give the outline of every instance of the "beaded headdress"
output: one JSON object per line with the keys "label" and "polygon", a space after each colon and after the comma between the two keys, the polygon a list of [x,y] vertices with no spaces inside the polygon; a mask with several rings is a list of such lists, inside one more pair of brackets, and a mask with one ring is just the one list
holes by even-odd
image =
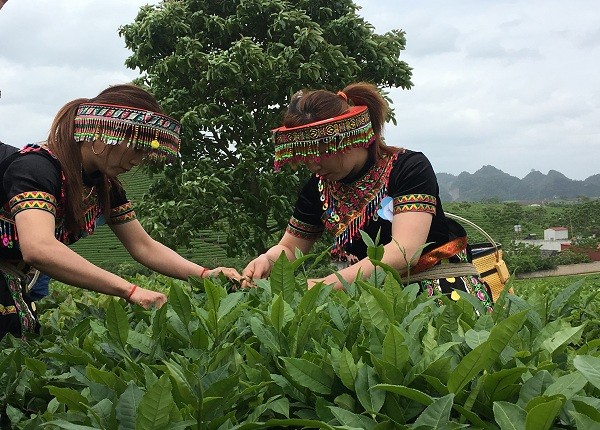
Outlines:
{"label": "beaded headdress", "polygon": [[151,160],[172,160],[178,156],[180,145],[180,123],[174,119],[163,114],[147,110],[115,105],[95,103],[84,103],[79,106],[75,119],[75,126],[74,137],[76,141],[94,141],[98,139],[106,144],[118,145],[126,140],[129,147],[145,150]]}
{"label": "beaded headdress", "polygon": [[353,106],[345,113],[335,117],[310,123],[300,126],[290,128],[283,126],[273,130],[273,139],[275,143],[275,169],[277,172],[284,163],[294,163],[327,156],[354,148],[362,147],[367,148],[375,140],[375,136],[370,119],[367,106]]}

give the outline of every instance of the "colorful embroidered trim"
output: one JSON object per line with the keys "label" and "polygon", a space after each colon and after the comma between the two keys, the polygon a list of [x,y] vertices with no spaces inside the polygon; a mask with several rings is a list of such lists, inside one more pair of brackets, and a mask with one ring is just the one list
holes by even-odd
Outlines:
{"label": "colorful embroidered trim", "polygon": [[387,192],[387,181],[398,154],[385,155],[361,178],[350,184],[346,184],[336,181],[332,182],[319,178],[318,188],[324,212],[322,218],[325,227],[334,237],[334,246],[332,250],[332,255],[337,255],[347,243],[352,243],[353,239],[359,235],[359,231],[375,216],[381,201]]}
{"label": "colorful embroidered trim", "polygon": [[136,219],[136,215],[133,206],[132,202],[128,202],[111,210],[110,220],[110,224],[122,224]]}
{"label": "colorful embroidered trim", "polygon": [[56,210],[57,202],[55,197],[50,193],[39,191],[22,192],[14,197],[9,201],[10,210],[13,217],[21,211],[29,209],[40,209],[49,212],[54,216],[56,215]]}
{"label": "colorful embroidered trim", "polygon": [[405,212],[426,212],[435,215],[436,213],[436,200],[435,196],[423,194],[412,194],[401,196],[394,198],[394,214],[397,214]]}
{"label": "colorful embroidered trim", "polygon": [[36,328],[36,319],[33,313],[25,301],[22,294],[21,281],[18,277],[5,273],[3,273],[7,285],[12,297],[14,304],[21,326],[21,336],[24,337],[28,333],[34,332]]}
{"label": "colorful embroidered trim", "polygon": [[303,222],[299,220],[292,216],[285,231],[296,237],[309,240],[315,240],[319,238],[322,234],[324,230],[323,225],[314,225]]}
{"label": "colorful embroidered trim", "polygon": [[324,157],[358,147],[369,147],[375,138],[367,106],[353,106],[346,113],[336,117],[307,124],[301,126],[288,128],[284,126],[272,130],[275,147],[275,170],[279,171],[282,165],[286,163],[294,163],[320,157]]}
{"label": "colorful embroidered trim", "polygon": [[460,237],[438,247],[421,256],[416,265],[413,266],[410,271],[412,273],[417,273],[430,268],[443,259],[449,258],[466,249],[467,243],[467,237]]}
{"label": "colorful embroidered trim", "polygon": [[127,107],[105,104],[90,104],[86,103],[79,106],[75,119],[74,139],[79,142],[100,140],[106,144],[118,145],[127,140],[128,146],[149,151],[148,158],[157,160],[168,159],[172,160],[178,156],[180,147],[180,133],[181,127],[178,121],[160,113]]}
{"label": "colorful embroidered trim", "polygon": [[0,304],[0,315],[16,314],[16,307],[14,306],[5,306]]}

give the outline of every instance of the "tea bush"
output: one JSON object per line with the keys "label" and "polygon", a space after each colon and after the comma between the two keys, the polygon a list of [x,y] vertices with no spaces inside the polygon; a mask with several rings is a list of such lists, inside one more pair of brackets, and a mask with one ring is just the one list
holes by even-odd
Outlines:
{"label": "tea bush", "polygon": [[413,284],[402,287],[397,272],[379,270],[368,280],[347,285],[347,292],[337,292],[321,284],[307,291],[305,277],[298,269],[303,259],[292,264],[281,258],[275,265],[269,280],[258,281],[255,289],[229,292],[224,279],[190,280],[190,284],[161,277],[139,276],[135,281],[143,286],[168,291],[170,301],[161,309],[148,311],[114,298],[85,292],[75,298],[70,288],[57,288],[42,310],[43,335],[25,342],[8,336],[0,344],[0,393],[1,427],[23,429],[249,429],[272,428],[374,429],[548,429],[555,428],[592,429],[600,427],[600,318],[598,294],[580,294],[587,284],[578,281],[550,295],[530,290],[527,300],[517,295],[502,295],[491,315],[466,293],[457,302],[443,296],[428,298]]}

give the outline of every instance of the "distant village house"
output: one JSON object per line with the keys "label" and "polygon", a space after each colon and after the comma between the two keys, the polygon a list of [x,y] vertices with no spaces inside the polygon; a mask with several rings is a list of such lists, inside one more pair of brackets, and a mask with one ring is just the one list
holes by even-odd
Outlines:
{"label": "distant village house", "polygon": [[523,243],[533,245],[539,247],[543,253],[551,254],[556,252],[560,252],[571,245],[571,241],[569,238],[568,228],[559,226],[560,227],[550,227],[544,230],[544,239],[535,239],[531,237],[534,235],[528,236],[531,238],[520,240],[516,240],[517,243]]}
{"label": "distant village house", "polygon": [[568,240],[568,229],[565,227],[551,227],[544,230],[544,241],[563,240]]}

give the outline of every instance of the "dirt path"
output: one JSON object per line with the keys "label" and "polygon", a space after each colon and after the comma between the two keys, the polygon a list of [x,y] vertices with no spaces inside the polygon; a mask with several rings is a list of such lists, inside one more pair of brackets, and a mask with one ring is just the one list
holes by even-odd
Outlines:
{"label": "dirt path", "polygon": [[516,275],[517,280],[518,279],[535,278],[556,276],[575,275],[580,274],[600,272],[600,261],[595,262],[574,264],[572,265],[559,265],[556,269],[526,273]]}

